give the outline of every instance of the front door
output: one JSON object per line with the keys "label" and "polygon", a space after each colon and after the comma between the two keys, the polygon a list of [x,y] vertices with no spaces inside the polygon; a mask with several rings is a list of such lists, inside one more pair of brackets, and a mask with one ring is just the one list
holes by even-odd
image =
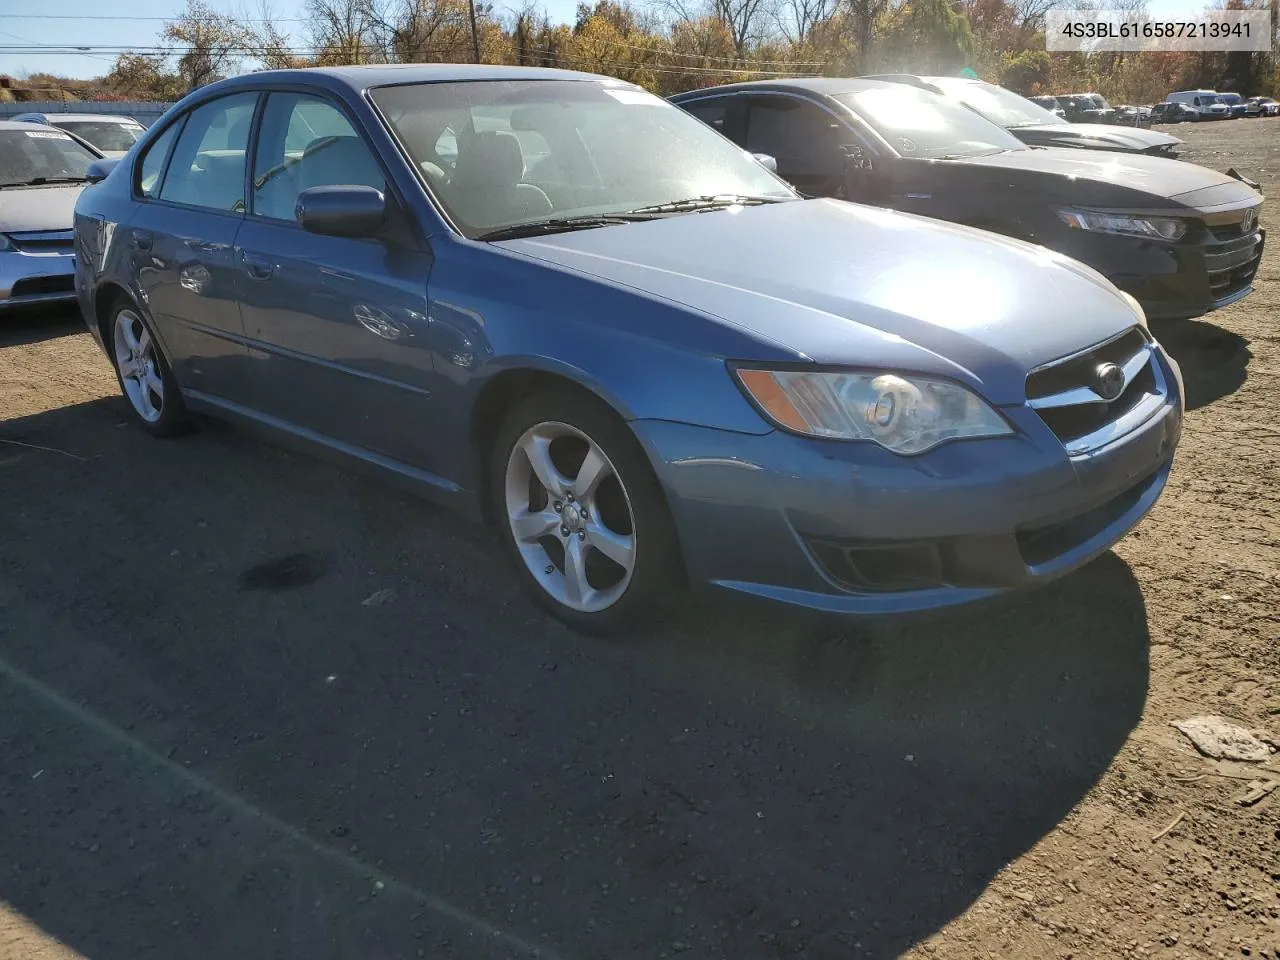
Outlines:
{"label": "front door", "polygon": [[385,191],[392,220],[408,224],[374,153],[339,104],[309,93],[270,92],[263,113],[255,152],[250,210],[236,242],[235,261],[239,297],[254,371],[254,407],[269,416],[324,438],[430,471],[440,464],[433,417],[435,379],[428,333],[426,294],[432,256],[406,227],[398,238],[356,239],[316,235],[303,230],[294,217],[299,192],[316,186],[365,185]]}
{"label": "front door", "polygon": [[810,101],[783,95],[760,95],[749,98],[743,145],[751,152],[772,155],[777,162],[777,174],[808,197],[845,197],[846,165],[844,145],[855,140],[853,133],[835,114]]}
{"label": "front door", "polygon": [[235,399],[244,396],[248,381],[247,357],[236,291],[234,244],[244,216],[245,157],[257,93],[240,93],[212,100],[174,122],[151,146],[142,160],[135,188],[142,201],[124,229],[142,304],[155,324],[180,384],[186,391]]}

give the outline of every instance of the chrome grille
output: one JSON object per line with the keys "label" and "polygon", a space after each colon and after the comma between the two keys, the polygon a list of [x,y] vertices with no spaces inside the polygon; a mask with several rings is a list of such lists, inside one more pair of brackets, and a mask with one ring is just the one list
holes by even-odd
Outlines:
{"label": "chrome grille", "polygon": [[74,238],[74,232],[70,230],[58,231],[23,232],[7,234],[16,249],[27,252],[46,252],[72,249]]}
{"label": "chrome grille", "polygon": [[[1065,357],[1032,371],[1027,377],[1027,401],[1072,456],[1083,454],[1112,442],[1134,429],[1156,412],[1163,403],[1166,391],[1163,377],[1154,360],[1150,339],[1141,328],[1135,327],[1117,336],[1078,353]],[[1119,369],[1123,376],[1118,392],[1109,399],[1104,395],[1099,370],[1112,363]]]}

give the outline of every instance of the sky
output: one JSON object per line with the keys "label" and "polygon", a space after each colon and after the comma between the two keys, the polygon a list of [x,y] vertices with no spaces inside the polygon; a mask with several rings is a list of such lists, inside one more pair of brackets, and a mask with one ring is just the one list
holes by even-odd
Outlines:
{"label": "sky", "polygon": [[[184,0],[132,0],[126,5],[117,0],[104,4],[99,0],[0,0],[0,74],[20,76],[41,71],[74,78],[90,78],[109,72],[115,53],[102,52],[62,53],[28,50],[14,51],[15,47],[75,48],[80,46],[141,47],[155,45],[164,20],[175,17],[185,6]],[[301,22],[305,0],[271,0],[272,9],[280,26],[299,45],[305,36]],[[1176,17],[1197,12],[1205,7],[1205,0],[1149,0],[1148,11],[1153,15]],[[543,0],[543,5],[553,22],[572,22],[577,0]],[[210,6],[227,13],[258,5],[240,0],[211,0]],[[520,3],[516,0],[494,0],[497,11],[503,14]],[[1071,7],[1071,0],[1063,0],[1065,6]]]}
{"label": "sky", "polygon": [[[185,0],[107,0],[0,0],[0,74],[19,76],[40,72],[75,78],[90,78],[108,73],[115,58],[114,53],[77,53],[67,54],[29,50],[13,53],[15,47],[43,46],[62,49],[83,46],[135,47],[155,45],[165,20],[174,18],[185,6]],[[271,0],[271,8],[280,26],[300,46],[305,40],[305,27],[296,21],[303,16],[305,0]],[[577,0],[542,0],[541,4],[554,22],[573,22]],[[209,5],[216,10],[233,13],[258,7],[257,0],[210,0]],[[494,8],[501,16],[521,5],[518,0],[494,0]]]}

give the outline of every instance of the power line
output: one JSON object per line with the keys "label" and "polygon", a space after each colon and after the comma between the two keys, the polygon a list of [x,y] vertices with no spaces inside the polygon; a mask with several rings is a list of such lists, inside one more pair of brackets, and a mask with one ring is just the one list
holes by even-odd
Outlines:
{"label": "power line", "polygon": [[[796,72],[805,66],[820,65],[815,62],[759,61],[764,65],[791,66],[796,69],[784,71],[756,69],[752,66],[756,61],[733,61],[738,67],[722,67],[675,63],[619,61],[609,58],[608,52],[604,57],[593,57],[576,54],[557,54],[535,48],[531,55],[561,63],[592,63],[634,70],[648,70],[659,73],[720,75],[725,74],[746,74],[764,76],[793,76],[814,74]],[[80,44],[48,45],[41,44],[28,46],[0,45],[0,55],[82,55],[107,54],[114,55],[133,54],[150,56],[161,55],[178,56],[201,52],[200,47],[135,46]],[[304,57],[313,56],[319,51],[312,47],[281,47],[257,45],[236,45],[218,48],[232,54],[251,57],[276,54]],[[414,52],[419,56],[456,55],[458,50],[453,47],[420,48]],[[666,51],[641,48],[658,59],[668,55]]]}

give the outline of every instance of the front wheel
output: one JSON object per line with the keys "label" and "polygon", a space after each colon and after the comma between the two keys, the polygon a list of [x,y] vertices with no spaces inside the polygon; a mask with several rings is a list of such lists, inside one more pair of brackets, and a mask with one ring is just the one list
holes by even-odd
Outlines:
{"label": "front wheel", "polygon": [[594,634],[617,634],[654,620],[673,606],[682,589],[677,538],[661,488],[640,445],[623,422],[595,398],[569,390],[550,390],[517,404],[500,430],[489,469],[494,513],[523,581],[543,606],[568,625]]}

